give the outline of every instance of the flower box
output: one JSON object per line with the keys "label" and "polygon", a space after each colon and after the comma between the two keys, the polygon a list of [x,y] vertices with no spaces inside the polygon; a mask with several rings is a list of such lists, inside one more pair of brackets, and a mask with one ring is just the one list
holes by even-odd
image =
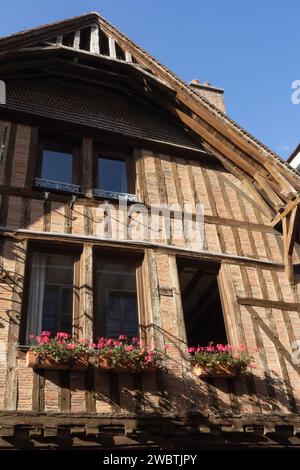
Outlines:
{"label": "flower box", "polygon": [[149,366],[142,369],[137,369],[133,367],[128,364],[119,364],[115,367],[111,365],[107,357],[99,357],[98,364],[98,368],[102,370],[112,370],[113,372],[120,373],[133,373],[150,372],[154,372],[157,368],[153,365]]}
{"label": "flower box", "polygon": [[120,335],[118,339],[114,338],[99,338],[97,344],[95,344],[93,352],[95,357],[98,357],[98,361],[95,363],[99,370],[110,370],[117,373],[132,373],[152,372],[157,369],[163,368],[167,357],[165,352],[158,351],[153,347],[146,347],[137,337],[129,338],[125,335]]}
{"label": "flower box", "polygon": [[206,367],[202,367],[199,365],[195,365],[193,368],[193,372],[197,377],[202,378],[208,378],[206,377],[215,378],[226,378],[228,379],[236,377],[239,373],[239,369],[237,367],[230,365],[222,365],[216,366],[212,368]]}
{"label": "flower box", "polygon": [[70,363],[60,362],[50,357],[43,357],[38,355],[35,351],[29,350],[26,355],[26,366],[37,369],[54,370],[86,370],[89,364],[89,359],[87,355],[74,359]]}
{"label": "flower box", "polygon": [[193,372],[197,377],[202,378],[208,377],[215,378],[224,378],[228,379],[236,377],[237,375],[246,371],[248,367],[252,368],[254,365],[253,360],[254,358],[245,345],[240,345],[238,346],[217,344],[215,347],[212,342],[210,345],[204,347],[200,346],[188,348],[189,358],[191,364],[193,368]]}

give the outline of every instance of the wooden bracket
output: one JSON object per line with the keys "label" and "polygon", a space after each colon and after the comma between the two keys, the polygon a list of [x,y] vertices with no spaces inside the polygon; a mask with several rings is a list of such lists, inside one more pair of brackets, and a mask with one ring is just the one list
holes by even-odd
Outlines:
{"label": "wooden bracket", "polygon": [[295,242],[299,227],[300,204],[299,203],[293,207],[282,219],[283,238],[284,254],[284,258],[285,270],[288,277],[290,283],[293,284],[294,282],[294,275],[293,262],[292,258],[294,247]]}

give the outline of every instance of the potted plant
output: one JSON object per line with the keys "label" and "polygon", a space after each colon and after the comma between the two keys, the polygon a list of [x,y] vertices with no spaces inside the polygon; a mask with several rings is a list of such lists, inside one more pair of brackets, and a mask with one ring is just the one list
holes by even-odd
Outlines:
{"label": "potted plant", "polygon": [[204,377],[221,378],[233,378],[245,371],[249,367],[254,367],[253,362],[253,357],[244,345],[237,346],[217,344],[216,346],[212,344],[206,347],[200,347],[202,346],[188,348],[189,358],[190,362],[193,367],[193,372],[197,377],[206,378]]}
{"label": "potted plant", "polygon": [[88,340],[78,340],[71,337],[68,333],[62,332],[57,333],[56,336],[51,338],[51,333],[48,331],[44,331],[38,336],[30,335],[31,345],[26,357],[26,363],[27,367],[32,367],[38,369],[65,370],[78,370],[87,369],[89,362],[89,355],[91,350]]}
{"label": "potted plant", "polygon": [[153,348],[147,348],[135,337],[131,339],[124,335],[120,335],[118,339],[112,338],[100,338],[97,343],[94,352],[98,357],[98,367],[101,369],[112,370],[116,372],[132,372],[153,371],[157,368],[163,368],[166,357],[165,353],[160,352]]}

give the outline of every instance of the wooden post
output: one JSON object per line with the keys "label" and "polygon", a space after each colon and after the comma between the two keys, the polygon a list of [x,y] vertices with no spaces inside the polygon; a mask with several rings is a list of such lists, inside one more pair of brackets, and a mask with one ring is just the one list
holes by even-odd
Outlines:
{"label": "wooden post", "polygon": [[80,45],[80,30],[78,30],[75,32],[74,39],[74,49],[79,49]]}
{"label": "wooden post", "polygon": [[93,143],[92,138],[88,137],[83,137],[82,142],[81,150],[82,172],[82,189],[87,197],[92,197],[93,193],[93,170],[94,166],[93,151]]}
{"label": "wooden post", "polygon": [[93,25],[91,28],[90,47],[90,52],[95,53],[93,54],[98,54],[100,53],[99,48],[99,30],[98,25]]}
{"label": "wooden post", "polygon": [[285,270],[288,277],[290,283],[293,284],[294,282],[294,276],[292,254],[293,256],[294,245],[299,225],[299,220],[300,208],[298,203],[291,211],[289,219],[288,220],[287,215],[282,219],[283,237],[284,254],[284,258]]}
{"label": "wooden post", "polygon": [[85,242],[83,249],[81,260],[81,283],[80,281],[81,302],[80,329],[84,338],[91,340],[93,339],[93,248],[91,244]]}
{"label": "wooden post", "polygon": [[109,38],[109,54],[111,58],[116,58],[116,52],[115,41],[110,35]]}
{"label": "wooden post", "polygon": [[18,387],[17,366],[17,362],[16,345],[19,338],[19,334],[22,305],[23,286],[24,282],[25,266],[27,246],[27,240],[21,241],[15,246],[16,254],[16,259],[14,279],[14,285],[12,299],[12,306],[10,311],[8,337],[7,356],[7,366],[6,381],[4,404],[6,410],[16,410],[17,408]]}

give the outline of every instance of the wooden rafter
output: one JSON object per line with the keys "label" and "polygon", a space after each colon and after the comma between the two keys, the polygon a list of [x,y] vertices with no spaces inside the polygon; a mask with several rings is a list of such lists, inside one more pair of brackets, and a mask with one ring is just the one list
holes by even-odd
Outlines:
{"label": "wooden rafter", "polygon": [[299,222],[300,206],[298,202],[282,219],[283,236],[284,254],[284,260],[286,273],[290,282],[293,283],[294,279],[293,261],[292,258],[296,237],[299,226]]}
{"label": "wooden rafter", "polygon": [[261,176],[258,168],[256,168],[242,157],[233,152],[231,147],[222,142],[216,137],[214,136],[192,117],[178,108],[175,108],[175,112],[182,122],[190,128],[194,132],[207,142],[229,160],[234,163],[254,179],[261,188],[265,195],[265,197],[275,209],[279,209],[284,205],[284,200],[279,197],[270,185],[265,177]]}
{"label": "wooden rafter", "polygon": [[286,206],[281,211],[277,213],[277,215],[273,218],[272,225],[274,227],[280,223],[284,218],[288,216],[293,209],[300,203],[300,194],[298,194],[296,198],[288,202]]}

